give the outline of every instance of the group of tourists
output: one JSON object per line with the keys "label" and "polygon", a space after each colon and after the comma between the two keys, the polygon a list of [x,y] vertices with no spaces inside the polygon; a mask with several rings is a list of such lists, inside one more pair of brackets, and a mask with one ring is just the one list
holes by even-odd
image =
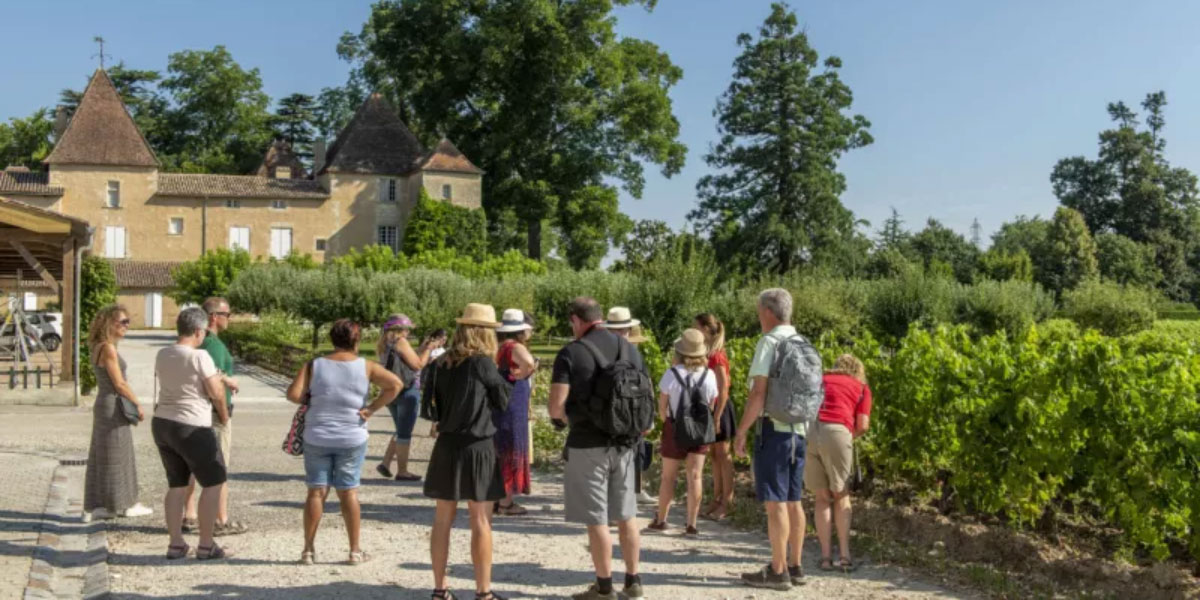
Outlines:
{"label": "group of tourists", "polygon": [[[646,532],[665,533],[680,470],[687,482],[683,535],[698,536],[700,518],[722,521],[733,507],[733,455],[746,456],[749,436],[754,429],[753,472],[757,499],[766,507],[771,563],[740,578],[747,585],[784,591],[805,581],[800,562],[806,525],[801,499],[806,486],[816,500],[814,514],[823,570],[854,570],[849,543],[853,440],[868,430],[871,395],[861,360],[845,354],[826,372],[817,351],[790,323],[793,297],[781,288],[760,293],[756,308],[763,333],[750,363],[747,400],[739,420],[730,398],[731,376],[722,323],[714,314],[700,314],[672,345],[672,364],[655,386],[636,345],[645,339],[627,307],[604,310],[592,298],[575,298],[567,309],[573,340],[559,350],[552,365],[547,413],[554,427],[568,430],[563,454],[565,519],[585,527],[596,580],[573,600],[616,600],[611,529],[616,526],[624,566],[623,597],[641,599],[639,500],[657,503]],[[315,538],[330,487],[336,492],[349,539],[348,565],[371,560],[360,544],[361,516],[357,494],[366,454],[370,418],[387,407],[396,430],[375,472],[390,479],[423,483],[423,493],[437,503],[429,541],[435,600],[455,599],[447,584],[451,528],[461,503],[466,503],[471,533],[470,542],[477,600],[504,600],[491,589],[492,518],[527,514],[516,498],[531,491],[529,432],[534,375],[540,364],[528,346],[535,323],[522,309],[507,309],[498,320],[493,306],[468,303],[449,336],[443,329],[429,333],[415,348],[408,340],[416,325],[404,314],[391,315],[382,325],[374,362],[359,355],[362,326],[345,318],[334,322],[328,334],[334,350],[302,365],[286,392],[287,399],[300,406],[284,450],[303,455],[306,489],[302,564],[316,562]],[[226,483],[231,447],[233,395],[238,389],[230,354],[220,338],[230,319],[228,302],[214,297],[177,317],[177,342],[159,351],[155,365],[156,391],[151,428],[169,484],[164,504],[169,540],[166,557],[177,560],[193,553],[182,534],[198,531],[197,560],[221,559],[230,555],[214,538],[248,531],[250,526],[229,518]],[[130,425],[145,419],[147,410],[129,386],[117,347],[129,326],[128,312],[116,305],[99,311],[87,337],[98,384],[83,510],[92,518],[145,515],[153,511],[137,503],[137,479]],[[411,440],[418,415],[431,422],[434,444],[424,476],[409,471]],[[648,468],[652,445],[646,439],[660,419],[661,484],[656,501],[641,490],[642,471]],[[712,500],[702,507],[704,462],[712,457]],[[202,487],[195,509],[190,501],[195,483]],[[832,532],[837,529],[839,556],[832,555]]]}

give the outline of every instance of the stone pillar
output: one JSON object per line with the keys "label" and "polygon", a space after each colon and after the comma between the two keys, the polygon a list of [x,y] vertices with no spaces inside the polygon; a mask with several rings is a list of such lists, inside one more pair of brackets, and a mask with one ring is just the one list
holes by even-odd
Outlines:
{"label": "stone pillar", "polygon": [[63,316],[62,327],[63,332],[61,346],[61,368],[60,381],[71,382],[75,381],[75,356],[76,346],[78,342],[75,337],[76,309],[75,297],[79,293],[78,284],[75,278],[76,245],[77,241],[71,236],[62,246],[62,258],[63,272],[61,290],[60,304]]}

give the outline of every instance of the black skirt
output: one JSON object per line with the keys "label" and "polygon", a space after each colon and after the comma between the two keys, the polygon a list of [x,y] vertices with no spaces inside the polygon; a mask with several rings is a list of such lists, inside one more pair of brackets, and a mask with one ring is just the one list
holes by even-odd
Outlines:
{"label": "black skirt", "polygon": [[496,501],[506,497],[500,463],[491,437],[481,438],[452,434],[439,434],[429,460],[424,486],[424,495],[432,499],[459,501]]}
{"label": "black skirt", "polygon": [[723,442],[731,440],[735,437],[737,424],[732,400],[726,402],[725,408],[719,418],[721,430],[716,436],[714,442]]}

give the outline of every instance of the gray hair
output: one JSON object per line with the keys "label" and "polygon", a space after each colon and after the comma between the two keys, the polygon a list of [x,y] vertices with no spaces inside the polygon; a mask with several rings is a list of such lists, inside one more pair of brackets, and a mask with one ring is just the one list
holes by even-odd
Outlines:
{"label": "gray hair", "polygon": [[791,319],[793,308],[793,298],[788,290],[781,288],[770,288],[761,292],[758,297],[758,306],[767,310],[777,319],[783,323],[789,323]]}
{"label": "gray hair", "polygon": [[215,312],[219,312],[219,309],[224,306],[230,306],[225,298],[213,296],[208,298],[202,303],[201,308],[210,315]]}
{"label": "gray hair", "polygon": [[198,307],[191,307],[183,310],[179,313],[176,322],[176,329],[179,336],[184,337],[192,336],[199,331],[206,329],[208,324],[208,314],[202,309]]}

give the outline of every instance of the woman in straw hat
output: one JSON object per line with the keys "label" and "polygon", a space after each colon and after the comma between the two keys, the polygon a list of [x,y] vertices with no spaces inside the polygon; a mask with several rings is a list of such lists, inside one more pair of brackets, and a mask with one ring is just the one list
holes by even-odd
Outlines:
{"label": "woman in straw hat", "polygon": [[[433,351],[443,343],[433,336],[424,340],[418,349],[414,350],[407,338],[415,325],[405,314],[395,314],[388,317],[382,328],[383,332],[377,344],[376,355],[382,365],[400,378],[404,388],[400,395],[387,406],[395,427],[395,435],[389,443],[380,464],[376,466],[376,471],[385,478],[393,478],[397,481],[419,481],[421,477],[408,471],[408,462],[413,428],[416,422],[420,397],[417,375],[431,359]],[[394,475],[390,468],[394,458],[398,468]]]}
{"label": "woman in straw hat", "polygon": [[699,390],[710,412],[719,394],[716,379],[707,367],[708,353],[703,334],[695,329],[687,329],[675,344],[674,365],[663,376],[659,384],[659,412],[665,420],[660,443],[663,465],[657,515],[647,529],[661,532],[667,529],[666,521],[673,497],[680,464],[685,462],[687,492],[685,533],[690,536],[698,535],[697,523],[702,495],[702,473],[708,446],[679,447],[675,439],[675,425],[673,416],[680,414],[691,397],[691,390]]}
{"label": "woman in straw hat", "polygon": [[446,573],[449,554],[450,532],[460,501],[467,501],[471,530],[471,552],[475,570],[477,600],[504,600],[490,590],[492,557],[491,514],[495,502],[505,497],[504,483],[493,439],[496,429],[492,419],[493,411],[503,411],[509,403],[511,386],[500,374],[493,359],[497,352],[495,309],[491,305],[467,304],[446,353],[426,369],[422,386],[422,414],[435,422],[438,434],[428,465],[424,489],[425,495],[436,500],[436,510],[431,537],[431,556],[435,587],[432,597],[439,600],[453,599],[454,595],[446,588]]}
{"label": "woman in straw hat", "polygon": [[513,497],[517,494],[529,494],[531,477],[529,455],[529,406],[532,390],[531,379],[537,367],[537,362],[526,346],[532,331],[531,319],[521,309],[508,309],[503,312],[500,327],[496,330],[500,345],[497,355],[497,363],[501,373],[513,386],[510,402],[505,410],[495,412],[493,418],[497,431],[494,437],[505,488],[505,499],[496,503],[494,512],[502,515],[517,516],[526,514],[526,509],[515,503]]}

